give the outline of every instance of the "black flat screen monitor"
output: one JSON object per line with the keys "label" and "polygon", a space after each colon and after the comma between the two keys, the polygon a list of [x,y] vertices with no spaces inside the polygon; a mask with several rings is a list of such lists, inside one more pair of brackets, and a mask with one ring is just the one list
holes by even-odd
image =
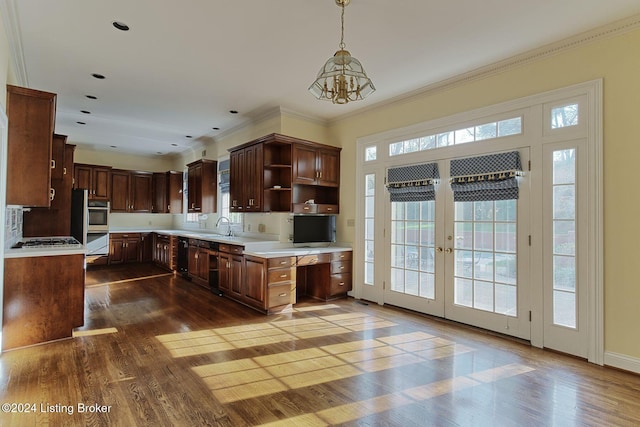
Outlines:
{"label": "black flat screen monitor", "polygon": [[295,215],[293,218],[293,243],[330,243],[336,241],[336,223],[335,216],[331,215]]}

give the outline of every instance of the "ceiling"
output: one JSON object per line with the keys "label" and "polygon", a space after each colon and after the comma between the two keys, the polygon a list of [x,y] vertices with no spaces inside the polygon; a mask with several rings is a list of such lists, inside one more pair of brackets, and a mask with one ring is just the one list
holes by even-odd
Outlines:
{"label": "ceiling", "polygon": [[[198,141],[209,141],[277,107],[316,119],[330,121],[452,77],[640,12],[638,0],[468,0],[448,1],[416,0],[352,0],[345,10],[345,46],[362,64],[378,90],[365,100],[341,105],[315,99],[307,90],[325,61],[337,50],[340,39],[340,9],[333,0],[190,0],[186,1],[162,0],[0,0],[0,8],[8,35],[18,84],[58,94],[56,132],[68,135],[71,143],[102,150],[158,156],[186,150]],[[131,30],[121,32],[111,24],[115,21],[127,24]],[[106,76],[101,80],[92,77],[93,72]]]}

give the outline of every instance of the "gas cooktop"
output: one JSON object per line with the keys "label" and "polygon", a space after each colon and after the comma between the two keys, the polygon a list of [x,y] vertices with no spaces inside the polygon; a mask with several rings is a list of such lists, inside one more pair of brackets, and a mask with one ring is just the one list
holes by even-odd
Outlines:
{"label": "gas cooktop", "polygon": [[77,240],[73,237],[44,237],[42,238],[31,238],[24,241],[19,242],[12,246],[12,248],[44,248],[48,247],[67,248],[81,248],[82,244]]}

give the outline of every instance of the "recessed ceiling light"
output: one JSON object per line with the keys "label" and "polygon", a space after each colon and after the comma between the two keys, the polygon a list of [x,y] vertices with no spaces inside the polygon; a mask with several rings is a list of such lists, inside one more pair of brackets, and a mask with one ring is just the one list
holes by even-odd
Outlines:
{"label": "recessed ceiling light", "polygon": [[176,147],[179,145],[174,143],[170,145],[172,145],[172,146]]}
{"label": "recessed ceiling light", "polygon": [[229,112],[232,114],[238,114],[238,111],[236,110],[230,110]]}
{"label": "recessed ceiling light", "polygon": [[81,113],[87,114],[91,114],[91,112],[86,110],[81,110]]}
{"label": "recessed ceiling light", "polygon": [[123,31],[127,31],[131,28],[129,26],[121,22],[117,21],[113,21],[112,24],[116,29]]}
{"label": "recessed ceiling light", "polygon": [[105,76],[101,74],[97,73],[93,73],[92,76],[97,79],[105,79]]}
{"label": "recessed ceiling light", "polygon": [[86,98],[94,100],[98,99],[96,98],[98,97],[91,95],[86,95],[85,94]]}
{"label": "recessed ceiling light", "polygon": [[218,127],[214,127],[211,129],[218,131],[216,130],[220,130],[220,128]]}
{"label": "recessed ceiling light", "polygon": [[193,138],[193,136],[189,135],[184,136],[187,138]]}
{"label": "recessed ceiling light", "polygon": [[161,155],[163,153],[161,152],[157,152],[158,155]]}
{"label": "recessed ceiling light", "polygon": [[118,147],[114,145],[110,145],[111,148],[116,148]]}
{"label": "recessed ceiling light", "polygon": [[77,121],[76,123],[80,125],[86,125],[86,122]]}

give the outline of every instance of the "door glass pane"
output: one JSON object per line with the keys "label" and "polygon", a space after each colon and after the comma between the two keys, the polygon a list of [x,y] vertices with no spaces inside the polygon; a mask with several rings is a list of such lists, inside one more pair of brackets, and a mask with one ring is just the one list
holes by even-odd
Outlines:
{"label": "door glass pane", "polygon": [[[367,174],[365,177],[365,196],[364,229],[365,243],[364,241],[365,252],[364,285],[374,286],[374,250],[375,228],[374,212],[375,204],[375,174]],[[375,147],[369,147],[368,149],[372,148],[375,149]]]}
{"label": "door glass pane", "polygon": [[435,271],[434,259],[435,249],[435,201],[423,201],[421,202],[391,202],[391,264],[392,268],[391,281],[391,290],[430,299],[435,299],[434,275]]}
{"label": "door glass pane", "polygon": [[455,235],[454,300],[456,304],[515,317],[517,313],[517,200],[512,200],[501,201],[455,202]]}
{"label": "door glass pane", "polygon": [[[553,239],[552,270],[553,284],[553,320],[554,324],[572,328],[577,327],[576,284],[577,261],[576,254],[576,176],[575,172],[576,162],[576,149],[570,149],[553,151]],[[572,113],[570,109],[556,111],[558,123],[569,123],[560,115]]]}

